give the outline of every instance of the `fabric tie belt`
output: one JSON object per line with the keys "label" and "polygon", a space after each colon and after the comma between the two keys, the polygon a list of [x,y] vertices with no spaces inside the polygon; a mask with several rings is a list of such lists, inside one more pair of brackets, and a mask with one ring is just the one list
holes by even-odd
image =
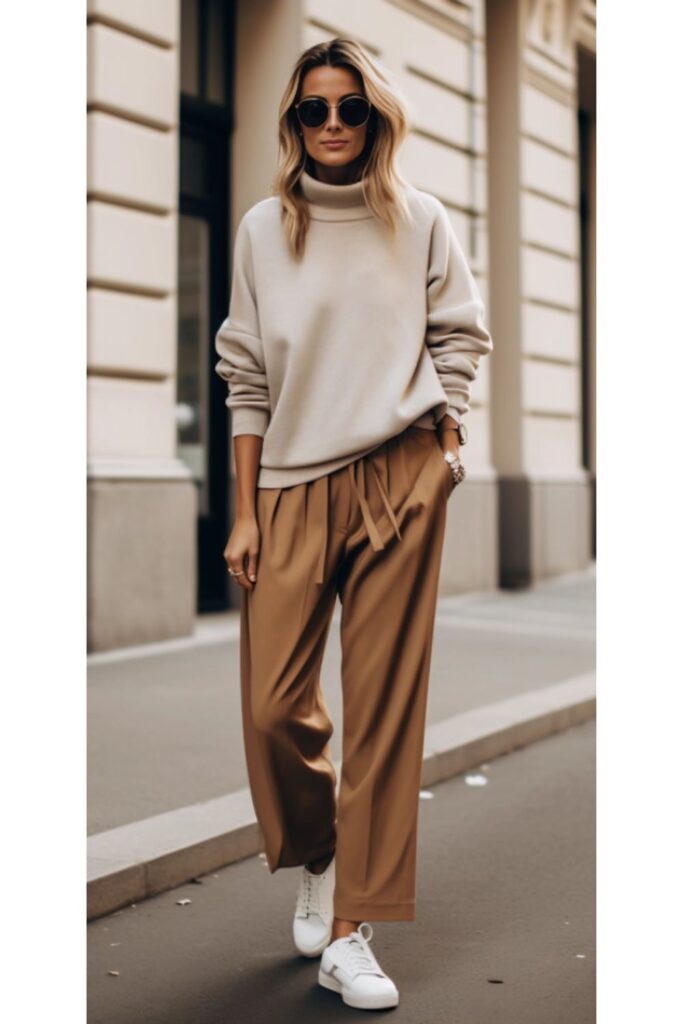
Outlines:
{"label": "fabric tie belt", "polygon": [[[356,493],[368,536],[374,551],[382,550],[385,546],[376,523],[372,518],[366,494],[365,459],[364,457],[348,464],[347,468],[353,488]],[[322,523],[323,539],[318,558],[315,577],[315,583],[323,584],[328,538],[329,473],[314,481],[321,496],[321,506],[318,510],[318,521]],[[402,540],[398,523],[387,494],[374,463],[370,461],[370,466],[374,475],[381,498],[397,539]]]}

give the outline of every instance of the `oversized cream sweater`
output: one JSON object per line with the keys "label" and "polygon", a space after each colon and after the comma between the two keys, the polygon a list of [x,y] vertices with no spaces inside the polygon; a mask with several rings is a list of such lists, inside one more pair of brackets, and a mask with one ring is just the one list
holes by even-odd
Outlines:
{"label": "oversized cream sweater", "polygon": [[227,383],[233,435],[252,434],[263,437],[258,487],[288,487],[327,474],[364,455],[411,424],[433,429],[446,412],[459,422],[469,409],[469,391],[481,356],[492,351],[492,340],[485,326],[483,301],[442,202],[430,194],[409,185],[407,198],[415,223],[401,223],[395,236],[372,214],[364,199],[361,181],[345,185],[326,184],[304,172],[300,182],[312,216],[301,263],[290,255],[281,222],[279,196],[258,201],[243,216],[236,231],[229,314],[216,333],[217,372]]}

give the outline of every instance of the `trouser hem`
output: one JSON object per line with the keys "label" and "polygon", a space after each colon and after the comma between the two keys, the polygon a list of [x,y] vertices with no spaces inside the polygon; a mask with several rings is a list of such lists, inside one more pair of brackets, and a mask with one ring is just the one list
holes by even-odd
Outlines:
{"label": "trouser hem", "polygon": [[374,902],[362,900],[352,900],[343,898],[337,899],[335,894],[334,903],[334,916],[340,919],[355,921],[367,920],[385,921],[416,920],[416,900],[389,902]]}
{"label": "trouser hem", "polygon": [[321,846],[316,848],[303,854],[282,853],[272,865],[268,862],[271,874],[281,868],[288,868],[302,866],[316,860],[321,859],[329,854],[333,854],[336,848],[336,843],[331,845],[329,842]]}

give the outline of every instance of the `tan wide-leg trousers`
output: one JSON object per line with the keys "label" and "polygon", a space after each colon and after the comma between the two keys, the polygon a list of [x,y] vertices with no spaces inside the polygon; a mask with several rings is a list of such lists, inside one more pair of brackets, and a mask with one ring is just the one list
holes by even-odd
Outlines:
{"label": "tan wide-leg trousers", "polygon": [[[250,788],[270,870],[305,864],[336,848],[335,917],[351,920],[413,920],[415,916],[417,822],[427,696],[438,581],[448,498],[455,486],[435,431],[411,426],[360,459],[328,475],[288,488],[258,488],[256,501],[261,543],[256,582],[253,591],[242,590],[240,655],[243,731]],[[337,594],[341,603],[343,719],[342,767],[338,801],[335,794],[337,781],[328,746],[333,727],[320,685],[321,661]]]}

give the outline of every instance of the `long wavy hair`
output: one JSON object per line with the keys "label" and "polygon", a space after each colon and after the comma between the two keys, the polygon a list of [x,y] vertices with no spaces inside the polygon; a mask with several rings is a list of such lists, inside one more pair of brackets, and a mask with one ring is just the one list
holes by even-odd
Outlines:
{"label": "long wavy hair", "polygon": [[298,58],[281,100],[278,117],[279,133],[279,160],[272,190],[281,200],[283,225],[291,252],[297,258],[303,253],[310,218],[307,204],[298,181],[305,169],[311,174],[311,161],[298,130],[299,126],[294,104],[299,100],[304,77],[310,69],[320,66],[346,67],[360,77],[366,97],[372,105],[363,157],[361,178],[366,202],[371,212],[393,232],[399,220],[411,221],[411,216],[405,193],[407,183],[395,166],[396,154],[409,130],[408,106],[397,86],[355,40],[336,37],[309,47]]}

